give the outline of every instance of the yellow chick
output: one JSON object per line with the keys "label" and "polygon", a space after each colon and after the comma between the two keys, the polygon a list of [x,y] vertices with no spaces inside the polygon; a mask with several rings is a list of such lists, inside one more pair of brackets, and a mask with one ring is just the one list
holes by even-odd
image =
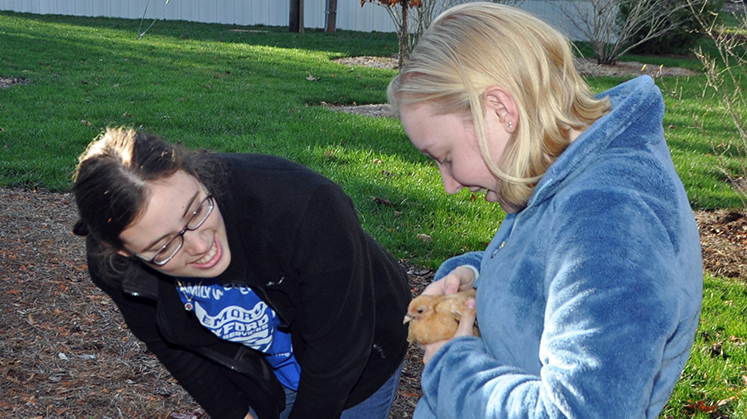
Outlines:
{"label": "yellow chick", "polygon": [[[462,313],[467,309],[465,302],[470,298],[475,298],[475,289],[448,295],[421,295],[413,299],[409,305],[403,323],[408,323],[408,342],[423,344],[427,344],[452,338],[456,333]],[[479,331],[475,325],[473,332],[475,336],[479,336]]]}

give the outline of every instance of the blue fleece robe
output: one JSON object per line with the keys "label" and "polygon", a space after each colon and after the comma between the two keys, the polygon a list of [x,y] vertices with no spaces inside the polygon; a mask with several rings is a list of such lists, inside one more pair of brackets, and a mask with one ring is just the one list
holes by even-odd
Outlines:
{"label": "blue fleece robe", "polygon": [[584,131],[546,172],[524,210],[506,217],[488,249],[451,258],[440,267],[436,280],[463,263],[478,268],[476,308],[482,336],[454,338],[436,353],[422,374],[423,397],[416,410],[415,419],[431,417],[460,419],[475,418],[655,418],[660,413],[686,363],[698,322],[702,296],[702,261],[697,227],[683,186],[675,170],[663,134],[664,99],[650,77],[642,76],[603,93],[611,98],[613,110]]}

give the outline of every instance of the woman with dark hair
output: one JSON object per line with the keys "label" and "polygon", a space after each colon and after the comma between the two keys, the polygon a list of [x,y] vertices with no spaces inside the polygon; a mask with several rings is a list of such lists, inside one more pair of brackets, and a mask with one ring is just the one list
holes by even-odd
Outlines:
{"label": "woman with dark hair", "polygon": [[410,296],[407,276],[394,258],[362,230],[352,203],[339,186],[311,170],[276,156],[246,154],[217,154],[183,150],[148,134],[111,128],[81,155],[73,189],[80,217],[73,232],[86,236],[89,269],[93,282],[115,301],[132,333],[141,340],[200,405],[214,418],[388,418],[407,344],[403,319]]}

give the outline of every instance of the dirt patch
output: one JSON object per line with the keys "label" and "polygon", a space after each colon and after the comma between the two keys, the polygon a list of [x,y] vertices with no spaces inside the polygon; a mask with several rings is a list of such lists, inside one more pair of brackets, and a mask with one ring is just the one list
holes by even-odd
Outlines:
{"label": "dirt patch", "polygon": [[398,58],[396,57],[359,56],[356,57],[345,57],[333,60],[336,62],[343,65],[352,66],[364,66],[385,69],[398,69]]}
{"label": "dirt patch", "polygon": [[[136,418],[200,419],[208,417],[161,365],[152,353],[130,333],[114,303],[91,283],[87,270],[84,240],[70,233],[77,216],[72,195],[14,188],[0,188],[0,285],[3,291],[0,300],[0,400],[0,418],[62,418],[66,419],[89,418],[105,419]],[[407,356],[400,385],[391,419],[410,418],[420,394],[421,354],[412,347]],[[432,280],[433,271],[412,266],[403,260],[402,264],[410,276],[412,293],[416,295]]]}
{"label": "dirt patch", "polygon": [[700,234],[703,258],[704,270],[716,275],[747,280],[747,209],[735,210],[699,211],[695,212],[695,217],[700,229]]}
{"label": "dirt patch", "polygon": [[15,77],[0,77],[0,88],[6,88],[19,84],[25,84],[32,83],[30,79]]}
{"label": "dirt patch", "polygon": [[334,105],[323,103],[321,104],[335,111],[344,112],[373,117],[388,117],[390,118],[394,116],[391,111],[389,104],[380,104],[358,105]]}
{"label": "dirt patch", "polygon": [[623,62],[619,62],[613,65],[607,65],[597,64],[595,59],[576,59],[575,61],[579,72],[582,76],[597,77],[603,76],[618,77],[636,77],[642,75],[648,75],[654,78],[661,77],[675,77],[692,76],[700,74],[699,72],[689,69],[678,67],[667,67],[662,65],[658,65],[645,64],[633,61]]}
{"label": "dirt patch", "polygon": [[[83,240],[70,232],[76,215],[72,195],[14,188],[0,188],[0,282],[3,292],[0,304],[0,378],[0,417],[25,418],[61,418],[68,419],[94,417],[99,419],[136,418],[198,419],[208,417],[160,364],[127,329],[115,305],[91,283],[87,273]],[[694,212],[699,225],[705,269],[711,273],[747,280],[747,210],[721,210],[710,212]],[[402,377],[390,419],[410,419],[421,393],[422,353],[411,347],[406,357]],[[402,262],[409,275],[413,295],[417,295],[432,280],[433,271]]]}
{"label": "dirt patch", "polygon": [[[688,76],[700,74],[696,71],[678,67],[669,67],[646,64],[632,61],[630,62],[619,62],[613,65],[605,65],[597,64],[595,59],[581,58],[577,58],[575,61],[579,72],[584,76],[591,76],[596,77],[600,76],[623,77],[629,76],[633,77],[645,74],[655,77],[670,76]],[[340,64],[350,66],[363,66],[387,69],[398,69],[398,59],[393,57],[359,56],[357,57],[344,57],[333,61]]]}

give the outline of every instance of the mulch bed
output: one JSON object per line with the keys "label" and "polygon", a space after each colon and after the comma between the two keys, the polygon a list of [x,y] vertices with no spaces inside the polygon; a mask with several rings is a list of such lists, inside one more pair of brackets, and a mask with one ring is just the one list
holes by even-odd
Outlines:
{"label": "mulch bed", "polygon": [[[160,364],[128,330],[113,302],[93,285],[88,277],[83,239],[73,235],[70,229],[77,217],[72,195],[35,190],[0,188],[0,283],[3,295],[0,299],[0,394],[0,418],[151,418],[196,419],[208,417]],[[422,368],[421,355],[417,349],[410,349],[391,418],[409,418],[420,395],[419,379]],[[402,262],[410,275],[413,294],[419,294],[434,273]]]}
{"label": "mulch bed", "polygon": [[[597,64],[595,59],[581,58],[575,60],[579,73],[583,76],[588,76],[633,77],[645,74],[655,78],[665,76],[676,76],[678,77],[696,75],[700,72],[678,67],[670,67],[651,65],[647,65],[637,62],[632,61],[624,62],[618,62],[612,65],[607,65]],[[398,69],[398,57],[364,56],[356,56],[354,57],[344,57],[333,60],[340,64],[350,66],[362,66],[386,69]]]}
{"label": "mulch bed", "polygon": [[[132,418],[203,419],[207,416],[145,348],[126,328],[114,304],[89,281],[85,265],[83,240],[69,232],[76,216],[71,194],[0,187],[0,282],[4,294],[0,300],[0,401],[0,417],[17,418]],[[747,279],[747,210],[695,212],[701,231],[705,269],[714,273],[735,278]],[[403,374],[391,415],[392,419],[410,418],[421,393],[419,382],[422,366],[420,350],[411,347],[406,357]],[[403,262],[410,276],[413,295],[419,294],[432,277],[434,272]]]}
{"label": "mulch bed", "polygon": [[26,84],[31,83],[31,80],[26,78],[10,77],[0,77],[0,88],[5,88],[10,87],[17,84]]}

